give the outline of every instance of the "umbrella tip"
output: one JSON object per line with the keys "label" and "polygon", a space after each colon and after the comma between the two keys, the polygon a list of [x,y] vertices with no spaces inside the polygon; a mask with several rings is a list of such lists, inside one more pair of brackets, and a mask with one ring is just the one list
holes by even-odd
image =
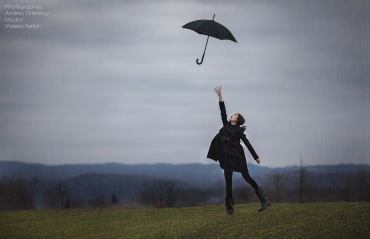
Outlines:
{"label": "umbrella tip", "polygon": [[213,19],[214,21],[215,15],[214,13]]}

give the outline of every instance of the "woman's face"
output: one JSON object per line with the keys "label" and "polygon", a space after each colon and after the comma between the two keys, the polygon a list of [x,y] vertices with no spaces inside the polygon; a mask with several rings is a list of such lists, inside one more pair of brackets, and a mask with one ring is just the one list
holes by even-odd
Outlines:
{"label": "woman's face", "polygon": [[238,114],[236,113],[234,114],[230,117],[230,121],[233,122],[237,122],[238,116]]}

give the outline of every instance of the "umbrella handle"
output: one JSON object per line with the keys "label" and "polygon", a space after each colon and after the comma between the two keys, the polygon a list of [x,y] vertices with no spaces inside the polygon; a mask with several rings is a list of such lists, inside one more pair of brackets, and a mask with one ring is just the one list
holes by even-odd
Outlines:
{"label": "umbrella handle", "polygon": [[205,47],[204,52],[200,63],[198,60],[199,60],[197,57],[196,63],[199,65],[201,65],[203,61],[207,46],[209,37],[209,35],[208,35]]}
{"label": "umbrella handle", "polygon": [[204,57],[204,53],[201,60],[201,62],[198,62],[199,59],[197,57],[196,63],[199,65],[201,65],[203,61]]}

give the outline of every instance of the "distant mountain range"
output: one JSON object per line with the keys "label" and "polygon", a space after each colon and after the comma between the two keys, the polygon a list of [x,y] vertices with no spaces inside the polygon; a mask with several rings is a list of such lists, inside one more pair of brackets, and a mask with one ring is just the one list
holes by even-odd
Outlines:
{"label": "distant mountain range", "polygon": [[[223,173],[218,164],[172,164],[120,164],[116,163],[98,164],[87,164],[65,165],[52,166],[40,164],[4,161],[0,161],[0,176],[21,176],[27,179],[30,179],[36,176],[39,180],[48,181],[54,181],[67,180],[81,175],[88,174],[122,175],[131,175],[151,177],[166,179],[177,180],[190,183],[202,187],[209,187],[209,184],[223,179]],[[249,167],[252,174],[262,176],[273,172],[277,169],[273,169],[251,165]]]}
{"label": "distant mountain range", "polygon": [[[124,175],[130,175],[151,177],[155,178],[176,180],[186,182],[202,187],[209,187],[210,182],[211,184],[223,179],[223,172],[220,168],[217,163],[211,164],[121,164],[117,163],[95,164],[81,164],[59,165],[47,165],[41,164],[6,161],[0,161],[0,177],[5,176],[20,176],[26,179],[30,179],[36,177],[40,180],[45,181],[53,181],[68,180],[86,174]],[[370,172],[370,165],[340,164],[337,165],[304,166],[307,173],[325,175],[340,173],[348,173],[360,171]],[[262,180],[268,175],[279,174],[299,174],[300,166],[294,166],[278,168],[271,168],[250,164],[248,166],[250,173],[254,178]],[[234,177],[241,178],[238,173]]]}

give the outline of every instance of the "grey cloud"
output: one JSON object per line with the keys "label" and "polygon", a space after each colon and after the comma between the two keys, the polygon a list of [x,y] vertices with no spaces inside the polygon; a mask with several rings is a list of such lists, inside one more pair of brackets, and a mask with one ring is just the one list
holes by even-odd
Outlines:
{"label": "grey cloud", "polygon": [[[343,1],[272,1],[268,2],[236,1],[225,3],[221,1],[162,1],[158,2],[116,1],[62,1],[43,1],[44,6],[51,12],[50,18],[38,19],[43,25],[42,31],[10,31],[1,27],[0,86],[0,160],[16,160],[57,164],[65,163],[96,162],[209,162],[205,157],[210,141],[221,125],[217,101],[213,88],[218,85],[223,86],[228,113],[239,112],[247,117],[247,135],[267,166],[280,166],[298,164],[300,152],[307,164],[345,162],[368,163],[370,129],[367,119],[370,114],[368,106],[370,102],[368,77],[370,60],[369,35],[369,6],[360,1],[349,2]],[[216,12],[216,19],[232,30],[239,43],[210,39],[203,66],[196,66],[195,59],[201,57],[206,37],[180,27],[188,21],[211,17]]]}

